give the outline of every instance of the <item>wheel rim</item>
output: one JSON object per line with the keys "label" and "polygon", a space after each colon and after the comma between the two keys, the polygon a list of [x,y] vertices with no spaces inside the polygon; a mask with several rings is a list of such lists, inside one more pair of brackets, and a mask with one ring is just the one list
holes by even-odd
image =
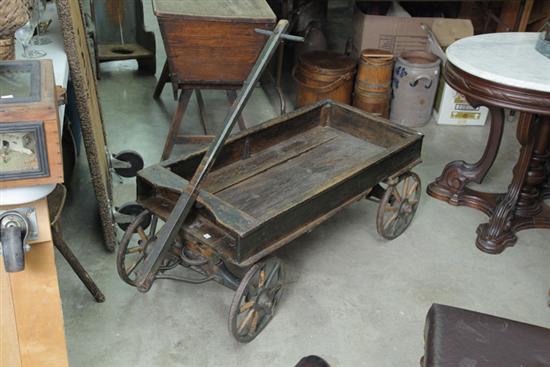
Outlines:
{"label": "wheel rim", "polygon": [[421,185],[420,178],[414,172],[408,172],[400,177],[400,179],[395,185],[389,185],[379,204],[377,219],[377,229],[379,234],[386,239],[394,239],[403,233],[411,223],[419,204],[421,192]]}
{"label": "wheel rim", "polygon": [[230,311],[229,325],[230,331],[237,341],[245,343],[254,339],[266,326],[270,322],[274,315],[283,292],[284,280],[284,270],[280,260],[272,258],[260,262],[252,266],[247,272],[243,278],[234,296]]}
{"label": "wheel rim", "polygon": [[[132,286],[136,286],[137,269],[146,257],[148,245],[155,239],[156,230],[158,219],[155,215],[151,217],[151,214],[147,209],[140,214],[136,218],[127,228],[125,233],[119,244],[119,250],[117,256],[117,270],[119,275],[123,281]],[[146,225],[150,223],[148,232],[146,232]]]}

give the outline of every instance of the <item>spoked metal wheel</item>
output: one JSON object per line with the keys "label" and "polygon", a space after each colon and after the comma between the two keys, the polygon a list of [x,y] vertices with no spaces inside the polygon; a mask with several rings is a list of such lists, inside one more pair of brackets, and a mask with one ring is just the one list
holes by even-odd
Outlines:
{"label": "spoked metal wheel", "polygon": [[419,176],[412,172],[407,172],[400,177],[397,183],[390,183],[379,203],[377,218],[377,232],[384,238],[390,240],[395,238],[402,234],[409,226],[416,212],[419,203],[421,192],[421,184]]}
{"label": "spoked metal wheel", "polygon": [[[126,229],[124,236],[120,242],[117,257],[117,270],[120,277],[129,285],[136,286],[135,280],[137,275],[136,271],[147,255],[148,247],[155,238],[158,221],[158,217],[152,214],[148,210],[144,210],[136,218]],[[167,267],[174,267],[172,259],[166,262],[166,267],[160,270],[166,270]]]}
{"label": "spoked metal wheel", "polygon": [[261,332],[274,316],[278,303],[283,292],[284,278],[284,271],[282,263],[279,259],[273,257],[261,261],[252,266],[247,272],[243,278],[235,294],[231,305],[229,319],[229,330],[237,341],[244,343],[250,342]]}

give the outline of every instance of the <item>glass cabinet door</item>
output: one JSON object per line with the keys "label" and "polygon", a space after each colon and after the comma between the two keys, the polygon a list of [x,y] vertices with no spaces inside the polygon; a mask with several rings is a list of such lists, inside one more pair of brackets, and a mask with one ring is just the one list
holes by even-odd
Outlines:
{"label": "glass cabinet door", "polygon": [[0,104],[13,103],[23,103],[36,102],[40,101],[40,63],[37,61],[12,61],[0,63]]}

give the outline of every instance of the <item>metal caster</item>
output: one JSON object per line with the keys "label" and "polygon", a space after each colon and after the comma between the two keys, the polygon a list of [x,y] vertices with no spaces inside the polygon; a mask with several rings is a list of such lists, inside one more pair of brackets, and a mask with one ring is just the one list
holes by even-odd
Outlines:
{"label": "metal caster", "polygon": [[113,155],[111,159],[111,166],[115,173],[123,177],[130,178],[136,176],[138,171],[144,168],[144,163],[143,159],[140,154],[134,151],[130,150],[125,150]]}
{"label": "metal caster", "polygon": [[[135,202],[128,202],[117,208],[115,208],[114,219],[118,226],[121,230],[126,231],[128,227],[141,213],[145,211],[145,208],[141,205]],[[152,217],[151,212],[143,218],[141,225],[143,229],[147,229],[151,223]]]}
{"label": "metal caster", "polygon": [[30,251],[30,246],[26,242],[30,225],[28,219],[23,215],[16,211],[7,211],[9,212],[4,212],[0,218],[1,244],[1,254],[3,258],[5,271],[10,273],[23,271],[25,266],[25,252]]}

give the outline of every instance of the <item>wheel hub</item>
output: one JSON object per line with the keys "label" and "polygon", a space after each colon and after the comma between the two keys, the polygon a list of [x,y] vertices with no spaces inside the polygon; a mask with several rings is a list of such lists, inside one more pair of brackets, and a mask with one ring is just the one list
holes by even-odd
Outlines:
{"label": "wheel hub", "polygon": [[257,298],[256,303],[255,305],[257,309],[268,310],[272,307],[273,303],[272,302],[272,298],[268,289],[263,289],[260,293]]}
{"label": "wheel hub", "polygon": [[413,207],[410,203],[409,199],[407,198],[402,201],[402,202],[399,210],[400,214],[405,214],[407,215],[413,212]]}

